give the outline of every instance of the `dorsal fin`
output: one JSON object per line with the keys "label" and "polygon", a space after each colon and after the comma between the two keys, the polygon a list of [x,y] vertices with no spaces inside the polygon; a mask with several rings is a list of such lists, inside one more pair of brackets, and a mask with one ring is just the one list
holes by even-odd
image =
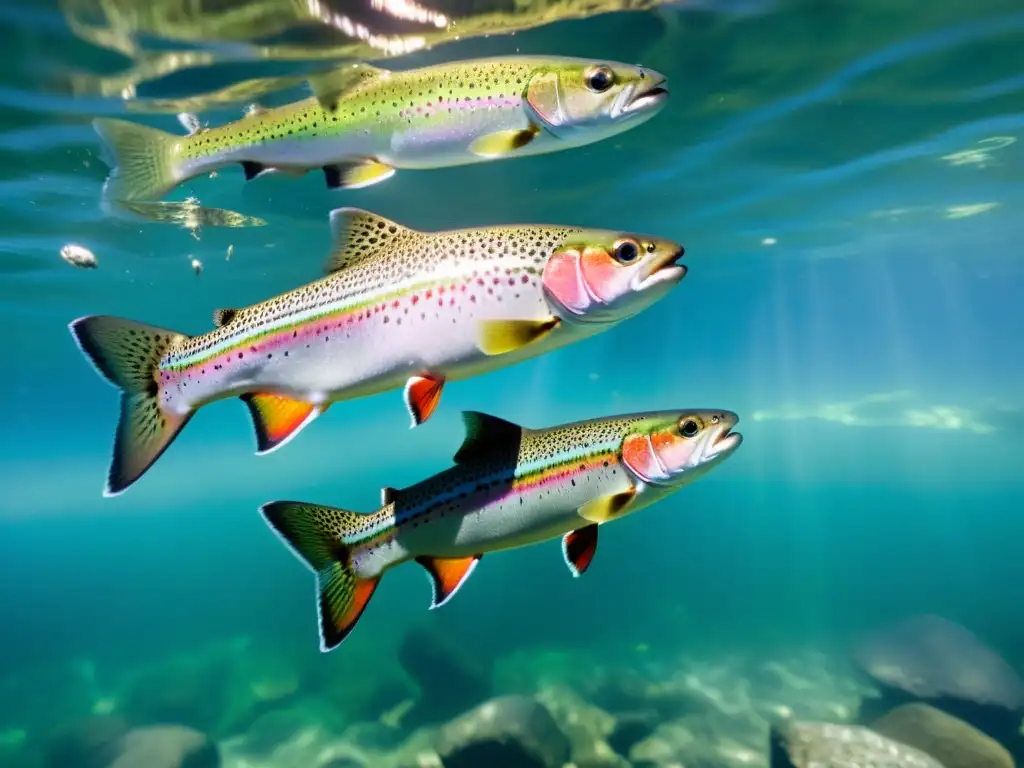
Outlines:
{"label": "dorsal fin", "polygon": [[513,446],[517,446],[524,430],[520,425],[478,411],[466,411],[462,413],[466,434],[464,440],[454,457],[455,462],[462,463],[473,459],[492,454],[497,450],[510,450]]}
{"label": "dorsal fin", "polygon": [[226,325],[233,321],[240,310],[232,308],[220,308],[213,311],[213,321],[216,327],[221,327]]}
{"label": "dorsal fin", "polygon": [[383,487],[381,490],[381,506],[386,506],[396,501],[402,492],[397,489],[392,487]]}
{"label": "dorsal fin", "polygon": [[390,71],[364,63],[358,62],[345,65],[323,73],[309,76],[307,80],[313,95],[325,110],[331,111],[335,110],[339,101],[366,81],[390,76]]}
{"label": "dorsal fin", "polygon": [[330,214],[330,224],[332,235],[332,251],[324,265],[324,271],[329,274],[351,266],[364,260],[375,256],[387,249],[389,243],[397,237],[412,233],[411,229],[374,213],[353,207],[334,209]]}

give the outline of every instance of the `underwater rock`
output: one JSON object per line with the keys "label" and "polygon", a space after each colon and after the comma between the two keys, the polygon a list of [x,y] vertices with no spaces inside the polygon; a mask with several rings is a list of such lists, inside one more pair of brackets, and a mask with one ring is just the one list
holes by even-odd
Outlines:
{"label": "underwater rock", "polygon": [[183,726],[163,725],[135,729],[124,735],[122,753],[105,768],[220,768],[221,763],[219,749],[204,734]]}
{"label": "underwater rock", "polygon": [[924,615],[901,622],[868,638],[858,648],[856,658],[862,669],[882,687],[883,696],[861,714],[869,722],[890,709],[915,700],[922,700],[971,724],[1020,754],[1020,737],[1018,732],[1024,701],[1024,682],[1003,658],[966,628],[936,616]]}
{"label": "underwater rock", "polygon": [[279,649],[270,650],[256,646],[244,637],[209,647],[200,652],[165,660],[160,664],[138,670],[128,678],[119,709],[133,725],[148,725],[172,722],[186,725],[219,738],[244,732],[263,713],[285,706],[300,695],[300,676]]}
{"label": "underwater rock", "polygon": [[1000,744],[965,722],[925,704],[914,703],[902,706],[892,711],[872,725],[872,729],[883,735],[923,751],[940,761],[945,768],[1014,768],[1014,759]]}
{"label": "underwater rock", "polygon": [[122,718],[110,716],[97,716],[85,719],[60,728],[51,735],[43,749],[47,768],[106,768],[114,762],[123,751],[125,737],[128,732],[128,725]]}
{"label": "underwater rock", "polygon": [[250,724],[239,744],[239,749],[248,755],[257,756],[271,755],[277,748],[293,739],[298,735],[314,727],[335,737],[342,732],[345,726],[344,720],[329,703],[318,697],[309,697],[301,700],[292,706],[271,710],[260,715]]}
{"label": "underwater rock", "polygon": [[621,755],[629,755],[632,747],[652,735],[660,723],[660,719],[657,712],[652,709],[627,712],[620,712],[615,715],[615,725],[607,739],[609,744],[615,752]]}
{"label": "underwater rock", "polygon": [[701,737],[687,721],[692,717],[679,722],[662,724],[648,737],[632,746],[629,752],[629,763],[635,768],[675,768],[682,766],[697,768],[753,768],[768,766],[762,750],[754,745],[723,735]]}
{"label": "underwater rock", "polygon": [[444,768],[560,768],[570,760],[570,744],[547,709],[535,700],[524,696],[510,695],[488,701],[442,727],[437,742],[437,752]]}
{"label": "underwater rock", "polygon": [[421,696],[413,710],[406,714],[406,721],[414,727],[421,724],[443,722],[491,696],[491,670],[477,660],[472,654],[456,645],[449,639],[435,632],[421,628],[415,628],[404,634],[398,652],[399,663],[421,689]]}
{"label": "underwater rock", "polygon": [[770,735],[770,768],[850,768],[855,765],[874,768],[947,768],[932,757],[914,748],[892,740],[861,726],[841,725],[825,723],[793,723],[772,727]]}
{"label": "underwater rock", "polygon": [[571,689],[560,686],[543,689],[534,698],[547,709],[562,732],[569,740],[572,764],[577,768],[629,768],[629,764],[621,754],[617,754],[607,740],[616,728],[616,719],[608,713],[588,703]]}

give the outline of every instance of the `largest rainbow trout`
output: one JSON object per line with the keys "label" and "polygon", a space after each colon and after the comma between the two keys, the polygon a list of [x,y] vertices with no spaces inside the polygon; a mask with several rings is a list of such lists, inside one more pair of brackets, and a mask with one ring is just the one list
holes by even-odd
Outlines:
{"label": "largest rainbow trout", "polygon": [[678,263],[684,248],[676,242],[637,234],[549,225],[498,226],[435,232],[416,231],[367,211],[346,207],[330,214],[336,245],[322,279],[248,308],[217,310],[214,331],[195,336],[111,316],[86,316],[69,324],[76,343],[102,376],[122,391],[120,417],[104,495],[116,495],[132,484],[155,462],[199,407],[216,400],[239,396],[248,404],[255,427],[259,454],[281,447],[332,403],[401,388],[414,426],[427,420],[437,405],[444,383],[492,371],[604,331],[664,297],[687,273]]}
{"label": "largest rainbow trout", "polygon": [[742,435],[731,431],[738,421],[736,414],[721,410],[679,410],[624,415],[535,430],[477,412],[465,413],[466,438],[455,456],[455,466],[404,490],[382,489],[382,507],[370,515],[294,501],[273,501],[260,508],[267,523],[316,575],[321,650],[330,651],[352,631],[386,570],[413,559],[427,570],[433,583],[432,609],[444,604],[463,585],[482,555],[562,537],[562,554],[571,573],[579,577],[591,564],[597,547],[598,526],[654,504],[720,464],[741,445]]}
{"label": "largest rainbow trout", "polygon": [[309,79],[314,96],[281,107],[255,111],[237,121],[179,136],[119,119],[96,119],[93,125],[109,149],[114,168],[106,185],[107,196],[118,200],[157,199],[187,179],[230,165],[241,164],[247,180],[273,170],[295,175],[322,168],[330,188],[359,188],[383,181],[399,169],[422,169],[461,165],[509,157],[547,153],[589,144],[626,131],[654,116],[666,104],[665,76],[651,70],[624,64],[563,57],[516,56],[454,62],[405,71],[391,71],[356,63]]}

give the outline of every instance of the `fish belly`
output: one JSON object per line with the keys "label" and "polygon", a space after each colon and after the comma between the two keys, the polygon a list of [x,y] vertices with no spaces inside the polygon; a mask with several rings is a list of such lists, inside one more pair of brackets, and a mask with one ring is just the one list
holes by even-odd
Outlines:
{"label": "fish belly", "polygon": [[622,469],[608,468],[536,482],[510,490],[507,494],[482,506],[470,508],[461,513],[441,510],[416,527],[404,526],[394,542],[409,556],[462,557],[525,546],[560,537],[566,533],[591,524],[578,515],[578,509],[596,498],[623,492],[631,488],[631,482]]}
{"label": "fish belly", "polygon": [[510,102],[502,107],[487,108],[468,101],[449,106],[453,110],[448,113],[449,105],[437,105],[432,112],[416,115],[412,120],[399,122],[390,130],[388,147],[376,156],[382,161],[397,168],[422,169],[461,165],[495,159],[476,154],[469,148],[475,140],[498,132],[529,130],[531,125],[516,96],[514,105]]}

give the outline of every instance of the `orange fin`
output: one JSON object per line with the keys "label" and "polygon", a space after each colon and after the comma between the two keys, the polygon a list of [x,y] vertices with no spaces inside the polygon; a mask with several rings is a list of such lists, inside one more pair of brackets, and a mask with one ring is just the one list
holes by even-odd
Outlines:
{"label": "orange fin", "polygon": [[352,631],[372,597],[380,581],[380,574],[370,578],[360,577],[352,568],[350,547],[345,538],[355,534],[365,525],[365,516],[343,509],[291,501],[274,501],[263,505],[260,510],[267,523],[292,551],[316,576],[318,613],[322,651],[327,652],[339,645]]}
{"label": "orange fin", "polygon": [[434,411],[439,403],[445,381],[442,377],[427,374],[423,376],[413,376],[408,379],[403,394],[408,412],[411,418],[411,429],[427,421]]}
{"label": "orange fin", "polygon": [[282,395],[259,393],[248,393],[240,396],[248,407],[252,417],[257,440],[257,454],[262,455],[282,447],[323,411],[321,407]]}
{"label": "orange fin", "polygon": [[595,554],[598,540],[598,524],[591,524],[565,534],[562,539],[562,550],[564,558],[569,569],[574,577],[579,577],[585,572],[591,563]]}
{"label": "orange fin", "polygon": [[426,569],[431,579],[433,589],[432,610],[446,603],[458,590],[468,578],[475,568],[482,555],[463,558],[440,558],[425,556],[416,557],[416,561]]}

